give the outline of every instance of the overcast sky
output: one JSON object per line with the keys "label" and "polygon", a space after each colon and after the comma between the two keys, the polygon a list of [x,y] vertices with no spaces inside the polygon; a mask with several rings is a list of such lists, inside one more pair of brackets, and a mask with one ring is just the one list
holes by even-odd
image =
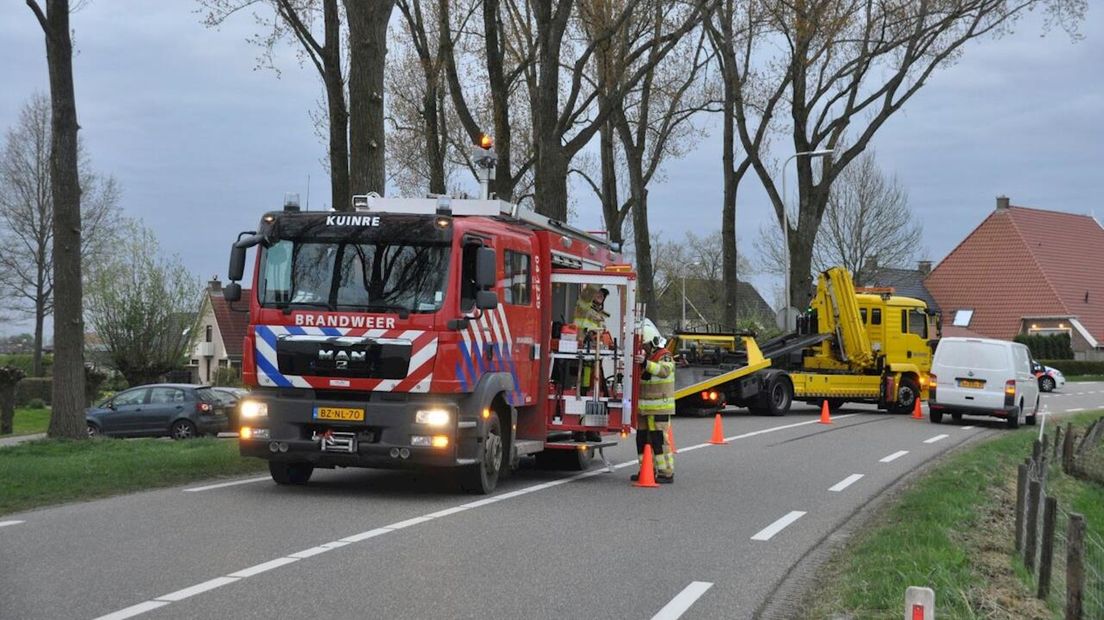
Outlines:
{"label": "overcast sky", "polygon": [[[200,278],[225,273],[229,246],[238,231],[253,228],[263,210],[281,207],[284,192],[298,191],[306,201],[308,174],[314,208],[328,201],[328,180],[318,160],[326,153],[309,116],[322,94],[314,67],[300,67],[290,47],[279,61],[283,75],[255,67],[257,50],[246,41],[256,26],[248,14],[238,15],[219,30],[206,29],[191,0],[93,0],[71,18],[77,50],[74,66],[81,135],[96,170],[115,175],[123,188],[122,207],[128,215],[141,217],[157,234],[167,252],[177,253]],[[1104,91],[1099,62],[1104,58],[1104,15],[1093,5],[1081,29],[1084,39],[1073,43],[1061,30],[1042,37],[1041,20],[1033,15],[1022,21],[1013,36],[974,43],[957,65],[939,72],[873,139],[881,166],[899,177],[923,226],[926,257],[938,262],[993,209],[997,194],[1006,194],[1018,205],[1104,216],[1099,198],[1104,188]],[[707,233],[719,228],[721,181],[719,135],[712,135],[684,158],[667,165],[665,180],[650,189],[652,229],[680,239],[685,230]],[[34,91],[49,92],[42,32],[24,2],[9,0],[0,4],[0,130],[14,125],[21,107]],[[740,191],[738,222],[743,252],[752,254],[752,242],[771,212],[757,181],[750,175]],[[579,220],[587,229],[600,227],[600,213],[589,196],[580,194]],[[774,278],[760,276],[752,279],[773,304]]]}

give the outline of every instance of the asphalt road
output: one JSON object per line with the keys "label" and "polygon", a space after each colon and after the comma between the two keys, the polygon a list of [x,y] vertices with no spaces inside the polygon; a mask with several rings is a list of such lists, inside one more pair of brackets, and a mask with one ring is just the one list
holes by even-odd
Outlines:
{"label": "asphalt road", "polygon": [[[712,419],[678,419],[675,426],[678,449],[676,484],[655,489],[634,488],[627,477],[637,469],[631,440],[606,453],[617,468],[612,474],[597,466],[579,475],[521,469],[489,497],[464,496],[440,478],[401,472],[359,470],[317,471],[309,487],[277,487],[265,476],[166,489],[0,517],[0,618],[270,618],[274,617],[381,618],[537,618],[560,617],[629,618],[750,618],[774,597],[782,578],[816,563],[816,549],[887,490],[928,461],[965,442],[1004,432],[1000,420],[977,418],[939,425],[857,407],[843,410],[830,426],[819,425],[814,409],[802,408],[781,419],[734,413],[724,416],[725,446],[708,445]],[[1071,383],[1060,393],[1042,396],[1046,410],[1055,415],[1104,407],[1104,383]]]}

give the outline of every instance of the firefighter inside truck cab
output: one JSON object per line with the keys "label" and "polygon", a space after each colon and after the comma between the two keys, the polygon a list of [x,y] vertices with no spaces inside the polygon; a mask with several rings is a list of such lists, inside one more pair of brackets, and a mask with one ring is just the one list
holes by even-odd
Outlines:
{"label": "firefighter inside truck cab", "polygon": [[[584,285],[580,290],[574,313],[574,322],[579,349],[596,351],[600,348],[610,349],[614,344],[611,336],[606,327],[606,321],[611,315],[604,310],[604,305],[610,291],[603,287]],[[583,395],[588,394],[593,383],[594,364],[583,364],[582,379],[579,393]],[[599,366],[598,384],[601,389],[606,390],[603,374]]]}

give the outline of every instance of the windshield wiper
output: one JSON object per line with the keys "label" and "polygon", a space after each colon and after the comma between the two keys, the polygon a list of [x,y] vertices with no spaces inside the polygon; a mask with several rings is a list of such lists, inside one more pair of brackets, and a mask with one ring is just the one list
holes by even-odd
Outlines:
{"label": "windshield wiper", "polygon": [[366,311],[385,312],[395,312],[399,314],[399,318],[404,319],[408,318],[411,311],[409,307],[391,304],[361,304],[363,305],[351,304],[347,305],[339,304],[339,307],[361,309]]}
{"label": "windshield wiper", "polygon": [[290,313],[292,309],[297,307],[302,308],[321,308],[330,311],[336,310],[334,307],[326,302],[285,302],[274,304],[274,307],[278,309],[283,310],[285,314]]}

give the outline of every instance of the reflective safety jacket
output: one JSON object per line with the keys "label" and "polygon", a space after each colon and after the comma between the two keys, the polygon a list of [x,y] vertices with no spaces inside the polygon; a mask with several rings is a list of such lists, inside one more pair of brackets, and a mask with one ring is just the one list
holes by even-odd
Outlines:
{"label": "reflective safety jacket", "polygon": [[580,295],[575,307],[573,322],[578,329],[580,339],[584,337],[587,331],[596,331],[601,332],[604,328],[605,319],[607,315],[601,310],[595,307],[593,301],[593,294],[589,295]]}
{"label": "reflective safety jacket", "polygon": [[672,355],[664,347],[655,350],[645,363],[640,383],[639,407],[641,415],[651,416],[660,415],[675,415],[675,365]]}

